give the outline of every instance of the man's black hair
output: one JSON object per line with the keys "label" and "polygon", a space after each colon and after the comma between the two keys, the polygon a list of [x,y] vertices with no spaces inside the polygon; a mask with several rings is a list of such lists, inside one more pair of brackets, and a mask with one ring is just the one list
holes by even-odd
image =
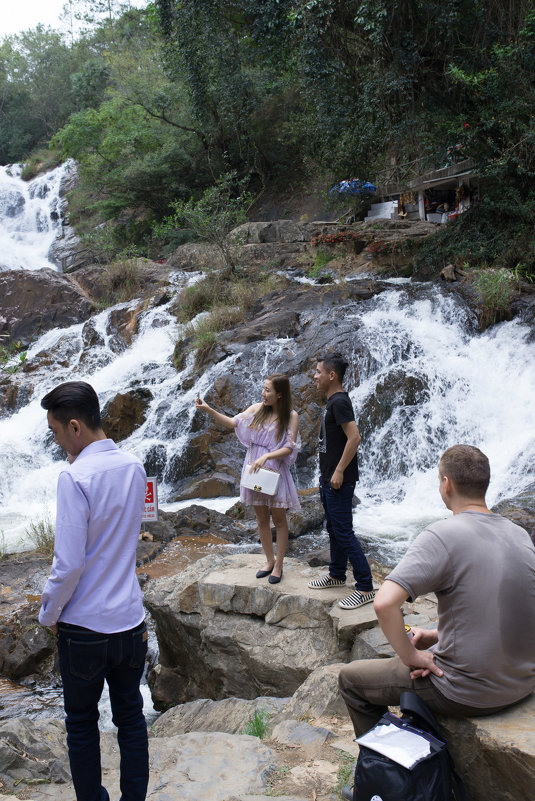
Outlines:
{"label": "man's black hair", "polygon": [[328,353],[319,358],[318,361],[323,363],[327,371],[334,371],[342,384],[344,376],[348,366],[348,363],[341,353],[337,352],[332,353]]}
{"label": "man's black hair", "polygon": [[101,427],[100,407],[97,394],[90,384],[80,381],[64,382],[43,397],[41,401],[41,406],[52,414],[54,418],[65,427],[72,418],[83,421],[93,432]]}

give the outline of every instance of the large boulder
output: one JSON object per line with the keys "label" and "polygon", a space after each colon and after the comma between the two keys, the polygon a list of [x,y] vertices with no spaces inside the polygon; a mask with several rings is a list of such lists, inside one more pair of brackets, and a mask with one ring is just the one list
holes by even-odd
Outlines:
{"label": "large boulder", "polygon": [[58,327],[64,327],[87,320],[91,314],[92,308],[90,301],[68,277],[48,268],[39,270],[12,270],[0,273],[0,336],[7,336],[11,341],[20,340],[26,345],[45,331]]}
{"label": "large boulder", "polygon": [[526,700],[498,714],[461,720],[440,717],[440,724],[446,736],[455,765],[464,783],[469,801],[526,801],[533,798],[535,785],[535,695]]}
{"label": "large boulder", "polygon": [[178,575],[150,582],[145,589],[145,602],[155,621],[160,651],[160,663],[149,677],[154,703],[161,708],[201,697],[219,699],[231,696],[254,698],[260,695],[289,696],[316,667],[333,662],[347,661],[356,635],[374,625],[376,618],[371,606],[350,612],[342,612],[335,604],[341,593],[335,590],[315,591],[308,588],[308,581],[318,573],[307,565],[287,557],[285,563],[283,581],[275,586],[255,578],[256,571],[265,563],[262,555],[246,554],[242,555],[206,557]]}

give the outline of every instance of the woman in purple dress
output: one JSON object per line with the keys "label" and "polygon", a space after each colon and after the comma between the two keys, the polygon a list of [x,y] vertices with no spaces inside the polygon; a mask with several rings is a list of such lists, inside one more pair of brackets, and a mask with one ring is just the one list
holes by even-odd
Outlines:
{"label": "woman in purple dress", "polygon": [[[241,501],[254,506],[256,515],[260,540],[266,559],[265,567],[257,572],[256,578],[269,577],[268,581],[272,584],[280,583],[283,571],[283,563],[288,541],[288,527],[285,510],[299,510],[300,506],[295,486],[289,468],[295,462],[300,446],[298,430],[298,415],[292,408],[292,400],[289,379],[285,374],[272,374],[265,380],[262,392],[262,402],[254,404],[234,417],[227,416],[213,409],[199,396],[196,400],[196,408],[206,412],[228,429],[234,429],[238,438],[248,449],[241,474],[264,467],[281,472],[277,493],[272,496],[241,486]],[[273,549],[270,516],[276,529],[276,556]]]}

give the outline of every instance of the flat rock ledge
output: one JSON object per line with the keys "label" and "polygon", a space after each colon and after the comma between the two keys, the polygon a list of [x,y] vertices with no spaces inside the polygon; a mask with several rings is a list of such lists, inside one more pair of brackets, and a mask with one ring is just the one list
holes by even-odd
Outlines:
{"label": "flat rock ledge", "polygon": [[[314,669],[325,664],[389,652],[385,640],[377,636],[377,623],[372,604],[353,611],[342,611],[337,602],[352,591],[352,586],[326,590],[309,590],[307,582],[325,572],[294,559],[286,558],[282,582],[271,586],[267,579],[257,580],[255,574],[264,565],[264,557],[258,553],[227,556],[217,555],[206,557],[179,574],[149,582],[145,588],[145,602],[155,621],[160,651],[160,663],[149,677],[153,698],[159,709],[198,698],[219,699],[234,696],[249,698],[292,695]],[[365,634],[374,628],[375,634]]]}

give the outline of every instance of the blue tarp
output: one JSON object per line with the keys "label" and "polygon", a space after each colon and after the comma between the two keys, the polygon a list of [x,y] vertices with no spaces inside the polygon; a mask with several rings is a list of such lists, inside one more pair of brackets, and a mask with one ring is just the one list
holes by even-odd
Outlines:
{"label": "blue tarp", "polygon": [[376,192],[376,187],[368,181],[362,181],[359,179],[354,178],[352,179],[347,179],[342,181],[331,189],[329,193],[336,193],[357,194],[365,192]]}

